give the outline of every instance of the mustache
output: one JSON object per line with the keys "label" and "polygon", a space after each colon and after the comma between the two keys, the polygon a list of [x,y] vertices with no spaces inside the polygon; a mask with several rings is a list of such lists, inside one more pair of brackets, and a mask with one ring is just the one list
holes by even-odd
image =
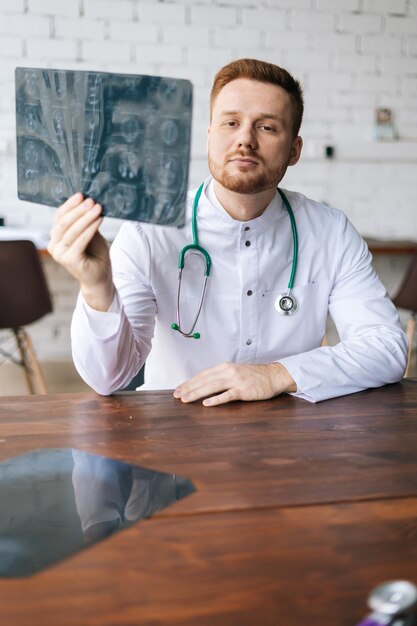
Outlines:
{"label": "mustache", "polygon": [[226,155],[226,159],[229,160],[237,158],[247,158],[252,159],[255,161],[262,163],[263,161],[254,151],[240,150]]}

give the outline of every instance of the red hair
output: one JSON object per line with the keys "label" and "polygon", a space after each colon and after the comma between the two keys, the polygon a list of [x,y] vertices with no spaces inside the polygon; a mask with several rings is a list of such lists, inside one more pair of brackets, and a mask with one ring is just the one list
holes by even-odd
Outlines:
{"label": "red hair", "polygon": [[276,65],[255,59],[245,59],[247,58],[234,61],[223,67],[215,76],[210,97],[210,117],[212,112],[215,99],[221,90],[230,82],[239,78],[243,78],[276,85],[285,90],[289,95],[291,100],[293,112],[293,130],[294,136],[297,136],[301,125],[304,107],[302,87],[298,80],[294,79],[288,71]]}

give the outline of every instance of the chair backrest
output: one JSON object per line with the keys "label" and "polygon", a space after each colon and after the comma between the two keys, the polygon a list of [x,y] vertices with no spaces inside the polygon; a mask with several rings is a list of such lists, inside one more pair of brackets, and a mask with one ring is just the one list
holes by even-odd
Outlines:
{"label": "chair backrest", "polygon": [[396,295],[393,299],[394,304],[398,307],[413,311],[415,314],[417,311],[417,252],[410,262],[403,280]]}
{"label": "chair backrest", "polygon": [[32,323],[52,311],[52,304],[49,292],[38,251],[33,242],[21,240],[17,241],[0,241],[0,329],[15,328]]}

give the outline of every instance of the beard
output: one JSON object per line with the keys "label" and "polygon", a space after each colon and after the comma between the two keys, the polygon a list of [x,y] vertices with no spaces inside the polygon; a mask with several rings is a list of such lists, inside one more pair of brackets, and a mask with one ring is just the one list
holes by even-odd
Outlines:
{"label": "beard", "polygon": [[[219,164],[214,161],[209,153],[208,158],[208,162],[210,173],[217,182],[225,188],[233,192],[249,195],[259,193],[277,186],[283,176],[282,167],[278,170],[269,170],[266,166],[264,162],[260,161],[259,157],[251,154],[243,153],[236,153],[224,159],[224,164]],[[247,170],[235,168],[233,172],[228,171],[228,164],[229,160],[237,157],[252,158],[257,161],[258,165],[254,170]]]}

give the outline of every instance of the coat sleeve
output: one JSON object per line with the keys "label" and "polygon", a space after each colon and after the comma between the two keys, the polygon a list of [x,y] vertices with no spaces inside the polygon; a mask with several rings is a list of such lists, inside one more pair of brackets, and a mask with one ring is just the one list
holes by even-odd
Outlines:
{"label": "coat sleeve", "polygon": [[297,384],[297,396],[313,402],[324,400],[399,381],[403,377],[407,356],[407,340],[400,324],[397,311],[371,265],[372,258],[364,241],[342,213],[339,234],[335,250],[331,292],[329,296],[328,310],[339,334],[340,342],[334,346],[320,347],[304,353],[280,359]]}
{"label": "coat sleeve", "polygon": [[109,311],[105,312],[94,311],[79,294],[71,325],[71,339],[73,359],[77,370],[85,382],[100,394],[107,395],[126,386],[137,373],[144,363],[150,351],[154,330],[156,311],[156,302],[150,283],[150,251],[146,236],[138,225],[124,224],[111,247],[111,257],[116,294]]}

